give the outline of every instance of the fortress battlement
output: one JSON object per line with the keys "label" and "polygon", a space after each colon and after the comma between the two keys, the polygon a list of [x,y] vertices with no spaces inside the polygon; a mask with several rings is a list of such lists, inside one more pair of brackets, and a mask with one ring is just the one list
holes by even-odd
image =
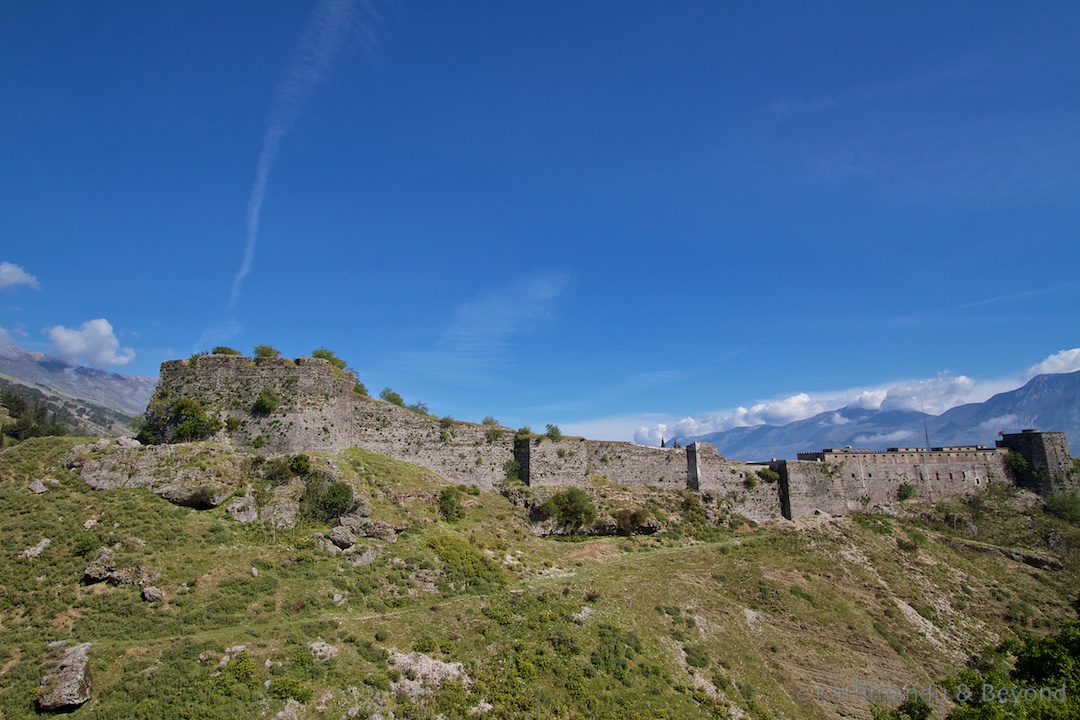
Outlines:
{"label": "fortress battlement", "polygon": [[[631,443],[570,437],[520,436],[507,427],[436,418],[355,392],[355,378],[324,360],[310,357],[253,359],[237,355],[209,355],[164,362],[151,407],[165,407],[183,398],[194,400],[224,424],[215,439],[258,453],[336,452],[357,446],[427,468],[451,482],[496,488],[513,472],[530,486],[587,486],[595,475],[619,484],[709,493],[726,498],[733,511],[754,520],[797,519],[813,513],[847,514],[912,498],[929,502],[961,499],[994,481],[1013,481],[1005,459],[1011,451],[1023,457],[1030,471],[1019,482],[1043,493],[1061,490],[1074,481],[1069,475],[1072,465],[1063,433],[1026,432],[1003,436],[994,447],[891,448],[883,452],[840,448],[798,454],[797,459],[759,463],[728,460],[707,443],[694,443],[682,448],[659,448]],[[275,398],[272,408],[256,404],[261,395]]]}

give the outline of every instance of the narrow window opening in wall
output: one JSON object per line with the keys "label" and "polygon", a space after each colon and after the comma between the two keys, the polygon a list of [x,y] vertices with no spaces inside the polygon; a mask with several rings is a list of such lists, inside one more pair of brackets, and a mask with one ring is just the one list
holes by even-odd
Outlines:
{"label": "narrow window opening in wall", "polygon": [[935,479],[936,481],[940,481],[940,473],[935,473]]}
{"label": "narrow window opening in wall", "polygon": [[949,473],[949,480],[954,480],[953,473]]}
{"label": "narrow window opening in wall", "polygon": [[868,473],[868,477],[871,478],[873,477],[872,473]]}
{"label": "narrow window opening in wall", "polygon": [[853,478],[857,477],[856,476],[856,475],[853,471],[851,474],[852,479]]}

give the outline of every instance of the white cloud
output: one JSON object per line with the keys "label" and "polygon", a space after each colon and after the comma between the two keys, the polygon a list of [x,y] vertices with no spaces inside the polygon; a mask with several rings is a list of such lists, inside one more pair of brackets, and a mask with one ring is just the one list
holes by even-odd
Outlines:
{"label": "white cloud", "polygon": [[93,366],[123,366],[131,362],[136,355],[132,348],[121,348],[112,326],[105,318],[85,321],[79,329],[75,329],[57,326],[43,330],[51,340],[57,355],[71,363],[85,362]]}
{"label": "white cloud", "polygon": [[[661,438],[692,437],[736,428],[763,425],[781,425],[847,407],[869,410],[895,410],[920,411],[935,415],[962,404],[986,401],[995,394],[1014,390],[1036,375],[1046,373],[1066,373],[1080,370],[1080,347],[1057,352],[1031,367],[1022,375],[980,379],[944,372],[933,378],[897,381],[872,388],[854,388],[830,392],[803,392],[703,415],[697,418],[648,413],[611,418],[605,421],[609,435],[623,438],[632,434],[634,442],[658,446]],[[1012,429],[1022,423],[1035,424],[1032,419],[1004,417],[994,419],[993,424]],[[867,444],[902,441],[907,436],[859,438]],[[847,420],[835,411],[828,420],[835,424],[844,424]],[[621,421],[621,434],[614,426]],[[578,424],[587,428],[588,422]]]}
{"label": "white cloud", "polygon": [[36,277],[26,272],[21,266],[8,262],[2,262],[0,265],[0,289],[5,288],[14,287],[20,285],[26,285],[35,289],[39,289],[39,283]]}
{"label": "white cloud", "polygon": [[1025,377],[1030,378],[1040,374],[1070,373],[1080,370],[1080,348],[1061,350],[1029,368]]}
{"label": "white cloud", "polygon": [[858,444],[870,447],[876,447],[885,444],[897,442],[915,437],[917,433],[911,430],[899,430],[888,433],[884,433],[858,436],[853,440]]}
{"label": "white cloud", "polygon": [[900,410],[924,412],[937,415],[950,408],[970,401],[976,386],[975,381],[965,375],[954,376],[949,373],[941,373],[935,378],[904,382],[888,388],[885,396],[878,409],[883,410]]}

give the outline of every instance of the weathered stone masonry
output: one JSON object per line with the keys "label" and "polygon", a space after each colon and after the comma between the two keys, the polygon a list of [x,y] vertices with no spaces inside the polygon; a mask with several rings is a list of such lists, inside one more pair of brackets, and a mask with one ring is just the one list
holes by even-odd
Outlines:
{"label": "weathered stone masonry", "polygon": [[[1062,433],[1026,432],[1002,437],[995,449],[979,447],[920,449],[895,448],[883,453],[826,450],[819,453],[799,453],[799,460],[774,461],[767,466],[780,475],[778,483],[758,475],[764,464],[733,461],[719,455],[711,444],[696,443],[684,448],[656,448],[631,443],[541,436],[517,437],[510,428],[457,421],[442,421],[386,402],[356,395],[351,377],[318,358],[253,360],[225,354],[163,363],[155,399],[168,403],[185,396],[194,399],[230,421],[218,439],[263,452],[339,451],[356,446],[425,467],[452,482],[491,488],[505,479],[510,461],[518,461],[520,478],[532,486],[586,486],[592,476],[603,476],[618,484],[711,493],[724,498],[735,512],[754,520],[795,519],[817,512],[844,514],[898,501],[901,486],[907,484],[917,500],[932,501],[963,498],[993,480],[1008,480],[1003,458],[1010,449],[1020,453],[1033,471],[1031,476],[1041,493],[1071,488],[1071,459]],[[277,407],[264,417],[251,412],[258,395],[268,387],[281,398]]]}

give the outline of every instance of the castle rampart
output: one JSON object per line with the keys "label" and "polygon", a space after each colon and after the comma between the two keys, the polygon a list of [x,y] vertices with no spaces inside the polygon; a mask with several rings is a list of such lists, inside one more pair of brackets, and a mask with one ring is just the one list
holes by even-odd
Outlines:
{"label": "castle rampart", "polygon": [[993,480],[1007,480],[1003,452],[985,448],[940,448],[935,450],[896,449],[882,453],[827,449],[819,453],[800,453],[797,461],[777,461],[777,470],[781,476],[781,504],[783,517],[794,519],[820,511],[832,514],[843,514],[868,510],[877,505],[894,503],[906,498],[901,495],[929,502],[963,499]]}
{"label": "castle rampart", "polygon": [[[1020,453],[1029,465],[1031,485],[1042,493],[1070,488],[1072,463],[1063,433],[1040,433],[1033,431],[1003,436],[996,447],[891,448],[884,452],[833,449],[799,454],[797,460],[774,461],[767,465],[728,460],[707,443],[694,443],[685,448],[656,448],[625,442],[587,440],[579,437],[516,436],[509,428],[436,418],[354,393],[354,378],[320,358],[250,360],[236,355],[211,355],[163,363],[153,403],[167,405],[183,397],[192,398],[227,422],[217,439],[259,452],[340,451],[350,447],[360,447],[424,467],[455,483],[473,484],[490,489],[503,482],[516,459],[521,479],[533,486],[587,486],[592,476],[603,476],[618,484],[704,492],[724,500],[732,511],[754,520],[797,519],[818,512],[841,514],[865,511],[911,498],[931,502],[963,499],[995,480],[1009,481],[1004,460],[1010,450]],[[256,401],[267,388],[278,398],[273,407],[257,413]]]}
{"label": "castle rampart", "polygon": [[1029,467],[1029,477],[1020,479],[1022,484],[1030,484],[1033,490],[1044,493],[1060,492],[1067,489],[1072,463],[1064,433],[1058,432],[1040,432],[1027,428],[1020,433],[1003,434],[1001,439],[996,442],[997,447],[1006,451],[1017,451],[1025,460]]}

